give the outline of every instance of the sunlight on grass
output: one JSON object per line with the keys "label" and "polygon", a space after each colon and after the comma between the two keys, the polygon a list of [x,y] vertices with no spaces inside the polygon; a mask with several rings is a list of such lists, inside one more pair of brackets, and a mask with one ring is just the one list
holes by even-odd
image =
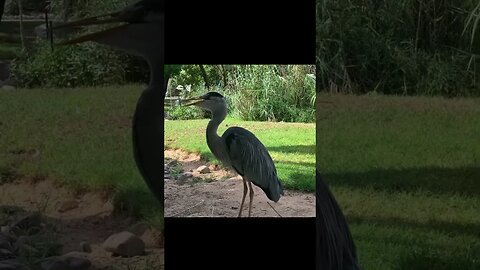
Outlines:
{"label": "sunlight on grass", "polygon": [[354,237],[361,266],[366,269],[480,269],[480,259],[480,181],[480,99],[453,99],[418,97],[366,96],[318,95],[316,101],[329,101],[317,103],[317,157],[318,167],[345,213]]}
{"label": "sunlight on grass", "polygon": [[[315,124],[290,123],[258,122],[243,121],[231,118],[227,118],[219,127],[218,134],[221,135],[228,127],[235,126],[239,126],[247,129],[254,133],[267,148],[276,165],[279,177],[287,188],[314,192],[315,185],[314,179],[315,157]],[[206,143],[206,127],[209,119],[203,119],[201,120],[178,120],[165,122],[165,143],[167,148],[180,148],[192,152],[197,152],[212,162],[218,164],[218,162],[211,153]]]}

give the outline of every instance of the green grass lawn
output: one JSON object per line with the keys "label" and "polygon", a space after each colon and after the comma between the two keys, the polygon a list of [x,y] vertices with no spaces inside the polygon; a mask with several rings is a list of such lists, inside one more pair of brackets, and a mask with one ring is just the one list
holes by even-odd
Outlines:
{"label": "green grass lawn", "polygon": [[[239,126],[247,129],[254,133],[266,147],[275,163],[277,170],[279,176],[286,188],[313,192],[315,189],[314,172],[315,164],[315,124],[291,123],[259,122],[242,121],[237,119],[228,118],[219,127],[218,134],[221,135],[229,126]],[[201,154],[201,156],[217,164],[218,162],[211,153],[206,143],[206,127],[209,119],[203,119],[201,120],[177,120],[165,122],[165,143],[167,148],[180,148],[190,152],[196,152]]]}
{"label": "green grass lawn", "polygon": [[454,99],[411,97],[321,95],[320,95],[317,98],[317,166],[332,189],[349,222],[356,245],[361,266],[366,269],[480,269],[480,99]]}
{"label": "green grass lawn", "polygon": [[8,91],[0,91],[0,181],[5,181],[23,175],[30,178],[42,179],[47,178],[59,181],[75,189],[111,190],[115,196],[117,205],[134,214],[139,214],[155,223],[161,222],[159,204],[148,189],[138,171],[133,158],[131,132],[131,120],[137,100],[144,86],[133,85],[129,86],[79,89],[40,89]]}

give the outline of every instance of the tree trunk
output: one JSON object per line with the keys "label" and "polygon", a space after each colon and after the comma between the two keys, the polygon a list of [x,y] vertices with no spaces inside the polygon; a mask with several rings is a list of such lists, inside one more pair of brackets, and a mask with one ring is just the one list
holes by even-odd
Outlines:
{"label": "tree trunk", "polygon": [[4,8],[6,1],[7,0],[0,0],[0,22],[1,22],[3,14],[4,14]]}
{"label": "tree trunk", "polygon": [[25,50],[24,31],[23,26],[23,13],[22,4],[22,0],[18,0],[17,2],[18,4],[20,19],[20,34],[22,50]]}
{"label": "tree trunk", "polygon": [[203,65],[199,65],[200,71],[205,83],[205,87],[208,89],[211,87],[211,83],[209,79],[205,69]]}
{"label": "tree trunk", "polygon": [[168,83],[170,79],[170,76],[169,75],[165,75],[165,91],[169,90],[168,89]]}

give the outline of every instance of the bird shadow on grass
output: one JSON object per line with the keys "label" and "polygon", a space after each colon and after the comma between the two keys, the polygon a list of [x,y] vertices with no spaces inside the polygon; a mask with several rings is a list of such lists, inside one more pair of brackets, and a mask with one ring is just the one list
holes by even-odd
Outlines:
{"label": "bird shadow on grass", "polygon": [[366,217],[358,215],[353,214],[349,214],[347,217],[349,223],[366,223],[379,225],[387,227],[405,227],[413,229],[418,229],[427,232],[435,231],[443,233],[458,235],[470,235],[476,237],[480,231],[480,224],[466,224],[454,222],[450,222],[435,220],[430,220],[426,222],[417,222],[400,218],[391,217],[389,218],[384,218]]}
{"label": "bird shadow on grass", "polygon": [[[399,169],[372,169],[366,172],[324,173],[324,177],[329,187],[342,187],[358,189],[366,189],[371,188],[378,191],[391,193],[406,192],[420,192],[433,195],[449,195],[473,197],[480,196],[480,167],[470,167],[447,168],[439,167],[427,167]],[[480,269],[480,262],[477,258],[480,251],[478,245],[476,251],[471,249],[467,252],[468,248],[460,250],[453,248],[449,252],[441,242],[434,244],[418,241],[412,242],[411,238],[384,236],[378,234],[379,239],[370,241],[391,242],[395,245],[404,247],[404,251],[396,255],[395,265],[394,269],[411,270],[438,269],[442,270],[459,269]],[[353,213],[346,216],[348,224],[373,224],[382,228],[396,228],[410,230],[419,235],[429,235],[432,231],[448,237],[458,236],[477,239],[480,229],[480,223],[466,223],[451,221],[443,221],[434,219],[422,221],[418,221],[395,217],[381,217],[357,215]]]}
{"label": "bird shadow on grass", "polygon": [[434,194],[451,194],[473,196],[480,196],[480,167],[466,167],[452,168],[430,167],[422,168],[390,169],[377,169],[364,172],[328,173],[324,173],[326,179],[331,186],[343,186],[359,188],[365,188],[369,187],[375,189],[389,192],[410,191],[419,191],[428,192]]}
{"label": "bird shadow on grass", "polygon": [[[420,240],[434,232],[447,238],[458,236],[476,239],[480,230],[480,224],[464,224],[452,222],[438,221],[417,222],[400,218],[388,218],[366,217],[354,214],[350,214],[346,217],[349,225],[368,224],[376,225],[374,228],[391,229],[405,232],[394,236],[390,235],[384,235],[380,232],[372,231],[373,235],[369,235],[367,241],[374,243],[382,243],[395,246],[401,250],[395,254],[394,269],[409,270],[417,270],[438,269],[443,270],[466,269],[480,269],[480,260],[475,259],[480,255],[480,245],[461,248],[461,244],[448,250],[447,246],[444,242],[440,241],[433,244],[428,239]],[[363,253],[368,253],[369,249],[359,249],[360,258]],[[411,233],[417,235],[416,241],[407,235]]]}

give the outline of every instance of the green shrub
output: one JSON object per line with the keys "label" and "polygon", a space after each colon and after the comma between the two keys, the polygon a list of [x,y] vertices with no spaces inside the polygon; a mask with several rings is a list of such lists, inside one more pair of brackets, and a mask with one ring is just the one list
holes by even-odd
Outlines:
{"label": "green shrub", "polygon": [[[179,85],[192,84],[190,97],[198,96],[210,91],[217,91],[224,95],[227,100],[229,114],[244,120],[259,121],[313,122],[315,117],[314,108],[314,100],[316,92],[315,66],[311,65],[204,65],[204,70],[212,87],[206,87],[199,65],[181,65],[181,71],[173,76],[169,88],[172,89]],[[198,109],[192,111],[186,108],[173,108],[169,115],[174,119],[189,119],[210,117],[205,113]]]}
{"label": "green shrub", "polygon": [[419,80],[417,88],[417,94],[426,95],[439,95],[448,97],[461,96],[469,96],[474,94],[474,87],[473,74],[466,70],[465,64],[469,61],[460,55],[452,55],[448,56],[437,54],[429,56],[425,61],[423,75]]}
{"label": "green shrub", "polygon": [[200,119],[204,118],[204,112],[203,112],[199,109],[195,107],[176,106],[167,111],[170,120],[185,120],[196,119]]}
{"label": "green shrub", "polygon": [[72,46],[62,46],[56,47],[52,50],[48,42],[38,41],[32,51],[26,53],[14,61],[13,66],[13,72],[18,81],[19,85],[23,87],[65,87],[88,86],[95,86],[111,84],[120,84],[126,82],[126,71],[129,64],[124,55],[103,46],[90,43]]}
{"label": "green shrub", "polygon": [[229,90],[227,97],[233,115],[239,117],[244,120],[267,121],[306,122],[313,122],[314,118],[315,78],[313,74],[314,67],[308,66],[293,65],[289,66],[263,65],[240,66],[234,77],[234,87]]}

